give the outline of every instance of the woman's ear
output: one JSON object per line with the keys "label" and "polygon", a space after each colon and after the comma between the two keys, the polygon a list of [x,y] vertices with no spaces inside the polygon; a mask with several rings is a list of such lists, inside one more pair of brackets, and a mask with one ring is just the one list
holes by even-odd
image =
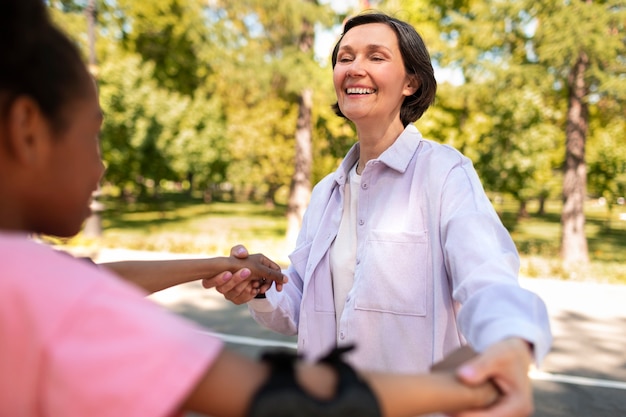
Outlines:
{"label": "woman's ear", "polygon": [[8,149],[18,163],[27,164],[35,163],[43,157],[43,152],[47,151],[50,139],[50,132],[47,120],[42,113],[37,103],[27,96],[18,96],[11,104],[7,115]]}
{"label": "woman's ear", "polygon": [[413,75],[409,75],[408,77],[407,75],[407,82],[404,89],[404,95],[406,96],[410,96],[416,93],[420,87],[421,83],[417,76]]}

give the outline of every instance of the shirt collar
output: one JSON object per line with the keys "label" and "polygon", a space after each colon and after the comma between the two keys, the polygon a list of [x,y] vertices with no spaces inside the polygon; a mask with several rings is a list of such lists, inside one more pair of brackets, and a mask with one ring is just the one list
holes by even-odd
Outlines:
{"label": "shirt collar", "polygon": [[380,155],[379,160],[391,168],[403,174],[407,169],[411,160],[412,160],[419,145],[422,139],[422,135],[413,124],[409,124],[392,145]]}
{"label": "shirt collar", "polygon": [[[382,153],[377,160],[388,166],[388,167],[401,173],[405,172],[414,156],[419,144],[422,139],[422,135],[413,124],[409,124],[391,146]],[[344,185],[348,177],[349,171],[357,161],[359,156],[359,144],[357,141],[347,153],[338,170],[336,171],[335,180],[339,185]]]}

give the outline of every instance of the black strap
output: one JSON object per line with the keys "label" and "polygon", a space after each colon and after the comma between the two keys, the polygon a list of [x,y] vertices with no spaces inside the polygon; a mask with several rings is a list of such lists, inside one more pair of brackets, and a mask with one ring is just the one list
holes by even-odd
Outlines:
{"label": "black strap", "polygon": [[322,400],[312,397],[299,386],[296,380],[294,365],[300,357],[292,352],[280,351],[263,353],[262,360],[270,364],[271,372],[269,378],[254,396],[248,417],[381,417],[378,402],[370,388],[342,358],[342,355],[354,348],[354,345],[334,349],[318,362],[330,365],[338,374],[337,390],[334,397],[328,400]]}

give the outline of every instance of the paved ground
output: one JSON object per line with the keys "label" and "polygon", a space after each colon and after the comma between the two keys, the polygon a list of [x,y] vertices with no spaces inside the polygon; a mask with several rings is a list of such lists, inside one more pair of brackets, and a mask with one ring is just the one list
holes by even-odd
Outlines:
{"label": "paved ground", "polygon": [[524,280],[523,285],[539,294],[546,302],[550,314],[554,340],[552,351],[547,357],[541,371],[548,374],[536,374],[534,381],[537,417],[626,417],[626,286],[605,285],[547,280]]}
{"label": "paved ground", "polygon": [[[539,371],[532,372],[536,411],[533,417],[626,417],[626,286],[621,286],[542,279],[522,279],[522,285],[537,293],[545,300],[549,310],[554,338],[553,348]],[[295,346],[295,338],[281,336],[260,327],[251,319],[245,306],[235,306],[225,301],[217,292],[204,290],[199,283],[191,283],[157,293],[151,298],[177,313],[185,316],[220,334],[230,347],[248,355],[255,356],[267,345]],[[105,251],[100,254],[100,260],[165,258],[173,255],[139,252]]]}

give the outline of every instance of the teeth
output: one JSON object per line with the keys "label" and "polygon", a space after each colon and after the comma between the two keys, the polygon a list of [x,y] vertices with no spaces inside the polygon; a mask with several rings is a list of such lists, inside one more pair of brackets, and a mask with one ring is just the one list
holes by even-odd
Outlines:
{"label": "teeth", "polygon": [[346,90],[348,94],[371,94],[375,92],[377,90],[365,88],[349,88]]}

